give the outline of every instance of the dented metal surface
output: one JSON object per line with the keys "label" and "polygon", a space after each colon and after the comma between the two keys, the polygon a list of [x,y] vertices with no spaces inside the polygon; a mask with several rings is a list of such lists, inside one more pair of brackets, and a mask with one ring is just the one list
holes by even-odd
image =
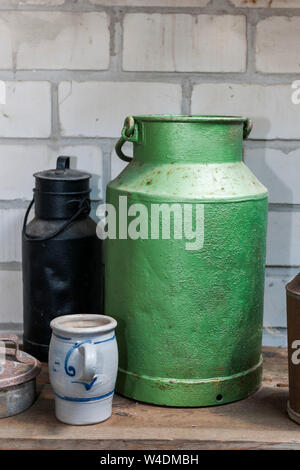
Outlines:
{"label": "dented metal surface", "polygon": [[143,204],[150,215],[152,203],[165,204],[202,204],[204,213],[204,244],[201,249],[193,251],[186,250],[185,239],[161,239],[123,239],[119,238],[106,240],[106,279],[105,314],[114,315],[118,322],[120,359],[117,391],[126,396],[143,401],[172,406],[200,406],[221,404],[247,397],[259,387],[262,367],[261,350],[266,234],[268,198],[267,190],[242,162],[243,141],[252,129],[249,120],[237,117],[199,116],[135,116],[134,121],[127,119],[116,149],[121,159],[130,160],[122,151],[122,145],[126,140],[134,143],[134,157],[120,175],[107,186],[107,201],[115,206],[119,215],[119,196],[127,196],[128,207],[132,204]]}
{"label": "dented metal surface", "polygon": [[0,418],[14,415],[23,411],[33,404],[35,399],[36,381],[36,376],[40,373],[41,365],[38,360],[19,349],[18,338],[16,335],[4,335],[0,335],[1,349],[0,382]]}

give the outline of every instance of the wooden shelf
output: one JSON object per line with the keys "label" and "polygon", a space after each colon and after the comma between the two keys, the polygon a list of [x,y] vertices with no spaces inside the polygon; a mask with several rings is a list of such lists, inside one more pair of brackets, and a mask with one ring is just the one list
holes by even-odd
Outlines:
{"label": "wooden shelf", "polygon": [[128,449],[180,449],[184,450],[211,449],[300,449],[300,427],[289,419],[286,412],[286,405],[288,397],[287,354],[286,349],[274,348],[264,348],[264,371],[263,384],[260,390],[247,399],[230,404],[216,407],[187,409],[161,407],[140,403],[115,395],[112,418],[103,423],[90,426],[72,426],[63,424],[57,421],[54,414],[54,398],[48,378],[46,365],[38,379],[39,398],[30,409],[19,415],[1,420],[0,433],[0,449],[93,449],[97,450]]}

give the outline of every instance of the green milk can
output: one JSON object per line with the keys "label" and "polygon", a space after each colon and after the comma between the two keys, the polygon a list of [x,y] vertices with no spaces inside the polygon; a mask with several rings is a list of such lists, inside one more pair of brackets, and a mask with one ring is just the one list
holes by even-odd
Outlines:
{"label": "green milk can", "polygon": [[[116,392],[136,400],[162,405],[190,407],[224,404],[247,397],[260,386],[262,371],[262,359],[261,352],[268,192],[242,161],[243,138],[247,138],[251,130],[251,121],[243,117],[221,116],[181,116],[151,115],[126,118],[121,137],[115,148],[120,158],[130,163],[117,178],[110,182],[107,188],[106,218],[102,223],[102,237],[106,239],[105,313],[118,321],[119,369]],[[133,159],[124,155],[121,146],[127,141],[133,143]]]}

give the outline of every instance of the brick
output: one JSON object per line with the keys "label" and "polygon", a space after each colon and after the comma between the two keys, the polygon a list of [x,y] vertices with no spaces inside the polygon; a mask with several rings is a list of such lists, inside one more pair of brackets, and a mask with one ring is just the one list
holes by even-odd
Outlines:
{"label": "brick", "polygon": [[38,137],[49,137],[51,133],[51,90],[50,83],[46,82],[30,81],[25,82],[15,81],[10,82],[6,82],[6,104],[0,104],[0,137],[23,137],[27,138]]}
{"label": "brick", "polygon": [[[109,68],[109,29],[107,14],[94,12],[88,13],[67,13],[61,12],[27,13],[16,14],[16,26],[23,25],[17,34],[19,39],[19,46],[17,52],[17,69],[62,69],[85,70],[103,70]],[[44,24],[37,41],[36,34],[36,29],[40,27]],[[31,36],[27,31],[31,31]]]}
{"label": "brick", "polygon": [[256,69],[261,72],[266,73],[300,73],[300,68],[299,53],[298,49],[300,28],[300,17],[270,17],[259,22],[257,26],[256,47]]}
{"label": "brick", "polygon": [[286,295],[285,286],[297,273],[297,269],[279,268],[267,268],[266,272],[265,283],[264,312],[264,326],[269,327],[286,327]]}
{"label": "brick", "polygon": [[0,296],[1,300],[0,309],[0,323],[21,323],[23,320],[23,309],[22,294],[23,290],[22,283],[22,275],[21,271],[9,270],[0,270]]}
{"label": "brick", "polygon": [[0,263],[15,262],[21,262],[21,234],[23,222],[25,211],[25,209],[13,208],[9,208],[7,209],[0,209],[0,238],[1,242],[0,247]]}
{"label": "brick", "polygon": [[102,152],[99,146],[91,145],[73,145],[71,146],[60,147],[59,153],[64,155],[68,155],[72,157],[71,162],[71,167],[80,170],[84,170],[91,174],[91,178],[90,182],[91,188],[91,193],[90,195],[91,199],[97,201],[102,199],[104,195],[102,186],[103,184],[103,180],[102,176],[103,170],[103,157]]}
{"label": "brick", "polygon": [[264,185],[269,189],[269,202],[274,203],[300,204],[300,189],[298,176],[300,173],[300,148],[296,150],[286,153],[280,150],[265,147],[252,149],[247,148],[244,153],[244,160],[247,165]]}
{"label": "brick", "polygon": [[9,26],[5,20],[0,16],[0,68],[4,70],[7,69],[11,69],[13,66],[13,46],[11,38],[11,32]]}
{"label": "brick", "polygon": [[244,0],[230,0],[230,1],[233,5],[237,7],[252,8],[299,8],[299,0]]}
{"label": "brick", "polygon": [[18,6],[29,5],[39,5],[52,6],[63,5],[65,2],[65,0],[0,0],[0,6],[9,6],[14,5]]}
{"label": "brick", "polygon": [[63,5],[65,2],[65,0],[7,0],[1,0],[0,3],[7,3],[20,6],[25,5],[43,5],[50,6]]}
{"label": "brick", "polygon": [[107,69],[109,65],[109,29],[107,14],[94,12],[88,13],[54,12],[18,12],[12,11],[6,12],[1,11],[0,16],[0,69],[12,68],[13,58],[15,58],[15,69],[29,70],[34,69],[60,69],[83,70],[100,70]]}
{"label": "brick", "polygon": [[[127,165],[128,163],[120,159],[117,155],[114,149],[111,156],[111,179],[112,179],[116,178]],[[126,143],[123,147],[122,149],[125,154],[129,156],[132,156],[132,144],[128,143]]]}
{"label": "brick", "polygon": [[90,0],[90,3],[97,5],[110,6],[146,6],[169,7],[202,7],[207,6],[210,0],[184,0],[184,2],[181,0]]}
{"label": "brick", "polygon": [[198,114],[243,115],[253,119],[254,125],[250,138],[269,139],[299,139],[300,105],[293,104],[291,98],[293,90],[290,85],[268,85],[246,84],[221,83],[196,84],[192,94],[192,114]]}
{"label": "brick", "polygon": [[139,114],[180,113],[181,107],[181,85],[165,83],[129,82],[61,82],[59,86],[59,114],[61,133],[64,136],[107,137],[120,137],[125,117],[129,114]]}
{"label": "brick", "polygon": [[269,215],[267,245],[267,265],[272,266],[300,266],[300,252],[299,248],[300,230],[300,211],[291,211],[286,209],[284,210],[270,210]]}
{"label": "brick", "polygon": [[46,145],[31,145],[0,145],[0,163],[1,171],[0,176],[1,200],[20,199],[30,200],[32,197],[32,189],[34,185],[33,173],[43,170],[56,167],[56,160],[58,155],[67,155],[71,156],[71,167],[89,172],[92,176],[91,181],[91,198],[94,200],[102,199],[103,195],[102,188],[102,153],[99,146],[89,145],[84,145],[62,146],[53,148]]}
{"label": "brick", "polygon": [[130,71],[175,71],[182,72],[186,71],[205,72],[245,72],[247,51],[246,40],[246,24],[244,16],[218,15],[202,15],[194,16],[186,14],[149,14],[135,13],[126,15],[124,20],[123,69]]}

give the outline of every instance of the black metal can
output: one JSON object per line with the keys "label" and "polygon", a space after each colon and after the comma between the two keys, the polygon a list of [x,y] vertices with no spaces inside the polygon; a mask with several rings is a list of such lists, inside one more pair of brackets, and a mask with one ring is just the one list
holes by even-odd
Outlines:
{"label": "black metal can", "polygon": [[[90,209],[90,175],[70,168],[70,157],[59,156],[56,169],[44,171],[34,174],[35,180],[34,196],[26,212],[22,234],[23,301],[24,327],[24,350],[42,361],[48,361],[48,349],[51,335],[50,322],[53,318],[66,314],[83,313],[103,313],[103,294],[104,268],[102,254],[102,241],[96,236],[96,223],[89,217]],[[27,224],[28,215],[33,204],[35,205],[35,218]]]}

